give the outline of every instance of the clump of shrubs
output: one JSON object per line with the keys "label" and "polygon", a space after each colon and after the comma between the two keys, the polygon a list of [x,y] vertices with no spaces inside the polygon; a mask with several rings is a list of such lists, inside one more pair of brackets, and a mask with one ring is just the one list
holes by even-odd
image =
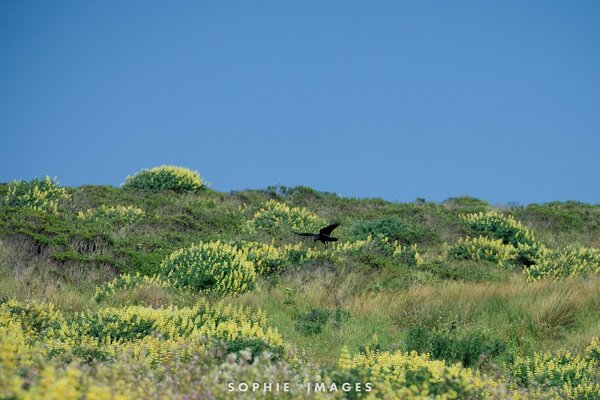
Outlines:
{"label": "clump of shrubs", "polygon": [[165,165],[149,169],[145,169],[132,176],[128,176],[122,186],[124,188],[130,188],[155,192],[164,191],[173,191],[179,193],[184,193],[195,192],[201,189],[203,185],[200,175],[197,171],[193,171],[187,168],[175,166]]}
{"label": "clump of shrubs", "polygon": [[291,207],[275,200],[269,200],[264,206],[255,213],[249,223],[250,230],[258,230],[273,234],[284,229],[290,229],[296,231],[318,231],[324,224],[324,220],[320,218],[312,212],[304,208]]}
{"label": "clump of shrubs", "polygon": [[518,387],[526,388],[540,386],[558,391],[561,396],[568,399],[597,399],[600,392],[600,376],[596,361],[588,355],[580,356],[564,351],[553,353],[536,353],[532,356],[516,356],[513,364],[509,366],[509,375]]}
{"label": "clump of shrubs", "polygon": [[473,260],[486,260],[494,262],[503,267],[522,265],[528,267],[535,263],[537,257],[543,246],[536,241],[532,232],[511,216],[505,216],[493,211],[461,215],[460,216],[470,234],[478,236],[459,239],[457,243],[447,248],[447,253],[451,258]]}
{"label": "clump of shrubs", "polygon": [[102,205],[101,207],[89,209],[85,211],[80,211],[77,215],[77,219],[85,221],[104,221],[116,224],[132,224],[138,222],[145,216],[145,212],[140,208],[132,206],[110,206]]}
{"label": "clump of shrubs", "polygon": [[[368,394],[368,398],[400,398],[404,399],[447,398],[473,399],[483,397],[486,389],[498,386],[498,382],[494,381],[488,377],[473,373],[470,369],[463,367],[459,364],[448,365],[443,361],[433,359],[427,354],[421,355],[414,352],[407,353],[401,352],[373,351],[368,348],[363,352],[351,356],[345,346],[339,359],[337,368],[330,373],[330,377],[333,382],[356,382],[363,383],[368,382],[371,386],[371,390]],[[345,394],[346,398],[353,398],[360,397],[361,393],[353,390],[349,393]]]}
{"label": "clump of shrubs", "polygon": [[556,249],[550,249],[544,248],[538,253],[534,264],[525,271],[529,280],[538,280],[544,277],[551,277],[557,279],[573,276],[586,273],[600,273],[600,250],[595,248],[591,248],[572,246],[565,246],[567,247]]}
{"label": "clump of shrubs", "polygon": [[57,213],[59,202],[69,200],[71,196],[64,187],[61,187],[56,179],[52,180],[49,176],[43,179],[34,179],[30,181],[21,180],[11,182],[8,187],[8,190],[3,200],[3,205],[8,206],[26,208],[53,213]]}
{"label": "clump of shrubs", "polygon": [[509,244],[515,247],[519,245],[531,245],[535,244],[535,239],[533,233],[510,215],[506,216],[500,214],[492,211],[484,213],[482,212],[462,215],[460,216],[467,228],[476,234],[481,235],[485,235],[494,239],[500,239],[505,244]]}
{"label": "clump of shrubs", "polygon": [[197,290],[208,290],[220,293],[240,293],[252,289],[256,280],[256,272],[253,263],[249,261],[246,253],[235,246],[218,241],[206,243],[202,242],[176,251],[167,257],[162,263],[160,269],[160,277],[169,282],[172,286]]}
{"label": "clump of shrubs", "polygon": [[472,367],[478,365],[482,360],[500,355],[505,349],[505,343],[499,339],[490,337],[485,333],[477,331],[459,331],[455,329],[449,328],[438,330],[433,330],[419,326],[409,328],[407,335],[406,342],[407,349],[416,351],[422,354],[429,354],[436,359],[442,359],[451,362],[459,362],[466,367]]}

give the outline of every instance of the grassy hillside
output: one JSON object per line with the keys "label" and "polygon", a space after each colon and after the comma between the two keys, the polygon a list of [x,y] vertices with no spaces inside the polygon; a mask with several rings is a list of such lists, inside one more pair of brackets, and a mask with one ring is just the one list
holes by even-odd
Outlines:
{"label": "grassy hillside", "polygon": [[[23,195],[16,202],[14,183],[0,186],[0,351],[0,397],[73,396],[77,398],[158,397],[219,398],[240,393],[227,391],[227,382],[254,381],[291,381],[290,397],[351,397],[370,396],[408,398],[420,395],[441,398],[600,398],[600,290],[600,206],[572,202],[498,208],[472,197],[453,198],[439,204],[434,202],[392,203],[377,199],[348,199],[302,187],[222,193],[192,184],[181,190],[165,187],[149,191],[145,180],[117,188],[106,186],[64,188],[54,207],[33,204],[31,198]],[[292,230],[317,228],[336,219],[342,222],[334,234],[340,241],[328,247],[294,235]],[[353,382],[351,391],[306,392],[306,382]],[[371,392],[356,390],[355,382],[374,382]]]}

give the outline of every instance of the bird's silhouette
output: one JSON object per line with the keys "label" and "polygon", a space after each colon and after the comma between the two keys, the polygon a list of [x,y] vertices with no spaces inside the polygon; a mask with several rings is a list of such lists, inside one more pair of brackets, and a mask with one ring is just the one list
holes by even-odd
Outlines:
{"label": "bird's silhouette", "polygon": [[330,242],[333,242],[339,239],[331,236],[332,231],[340,225],[340,221],[334,221],[332,224],[320,229],[319,233],[307,233],[293,232],[296,234],[302,236],[308,237],[312,237],[315,242],[320,241],[326,245]]}

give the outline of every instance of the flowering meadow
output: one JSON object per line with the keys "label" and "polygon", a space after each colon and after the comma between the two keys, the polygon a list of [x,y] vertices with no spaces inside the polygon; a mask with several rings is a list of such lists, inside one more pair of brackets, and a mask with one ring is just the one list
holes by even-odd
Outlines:
{"label": "flowering meadow", "polygon": [[[219,399],[223,398],[532,399],[600,399],[600,206],[569,202],[499,208],[466,196],[441,202],[390,203],[379,199],[348,199],[302,187],[223,193],[208,189],[196,171],[174,166],[159,166],[127,177],[121,188],[104,186],[62,187],[56,178],[15,181],[0,185],[0,399]],[[326,246],[293,232],[315,232],[336,219],[342,223],[332,234],[340,240]]]}

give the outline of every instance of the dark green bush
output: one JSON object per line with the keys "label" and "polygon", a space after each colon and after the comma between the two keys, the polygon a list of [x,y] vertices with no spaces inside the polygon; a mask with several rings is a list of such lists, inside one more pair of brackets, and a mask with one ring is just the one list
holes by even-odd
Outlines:
{"label": "dark green bush", "polygon": [[364,221],[355,226],[352,233],[355,238],[361,240],[367,239],[369,235],[374,237],[383,236],[389,238],[390,240],[397,241],[402,244],[412,244],[433,241],[436,237],[435,233],[428,229],[415,224],[411,224],[395,216],[368,221]]}
{"label": "dark green bush", "polygon": [[461,334],[452,329],[438,331],[423,327],[418,326],[416,327],[411,327],[408,331],[405,343],[408,351],[416,350],[419,353],[430,353],[433,358],[445,360],[449,362],[460,362],[463,366],[468,367],[476,366],[482,359],[482,355],[489,357],[495,357],[504,352],[506,346],[504,342],[496,338],[492,338],[480,332],[475,331],[465,332]]}

